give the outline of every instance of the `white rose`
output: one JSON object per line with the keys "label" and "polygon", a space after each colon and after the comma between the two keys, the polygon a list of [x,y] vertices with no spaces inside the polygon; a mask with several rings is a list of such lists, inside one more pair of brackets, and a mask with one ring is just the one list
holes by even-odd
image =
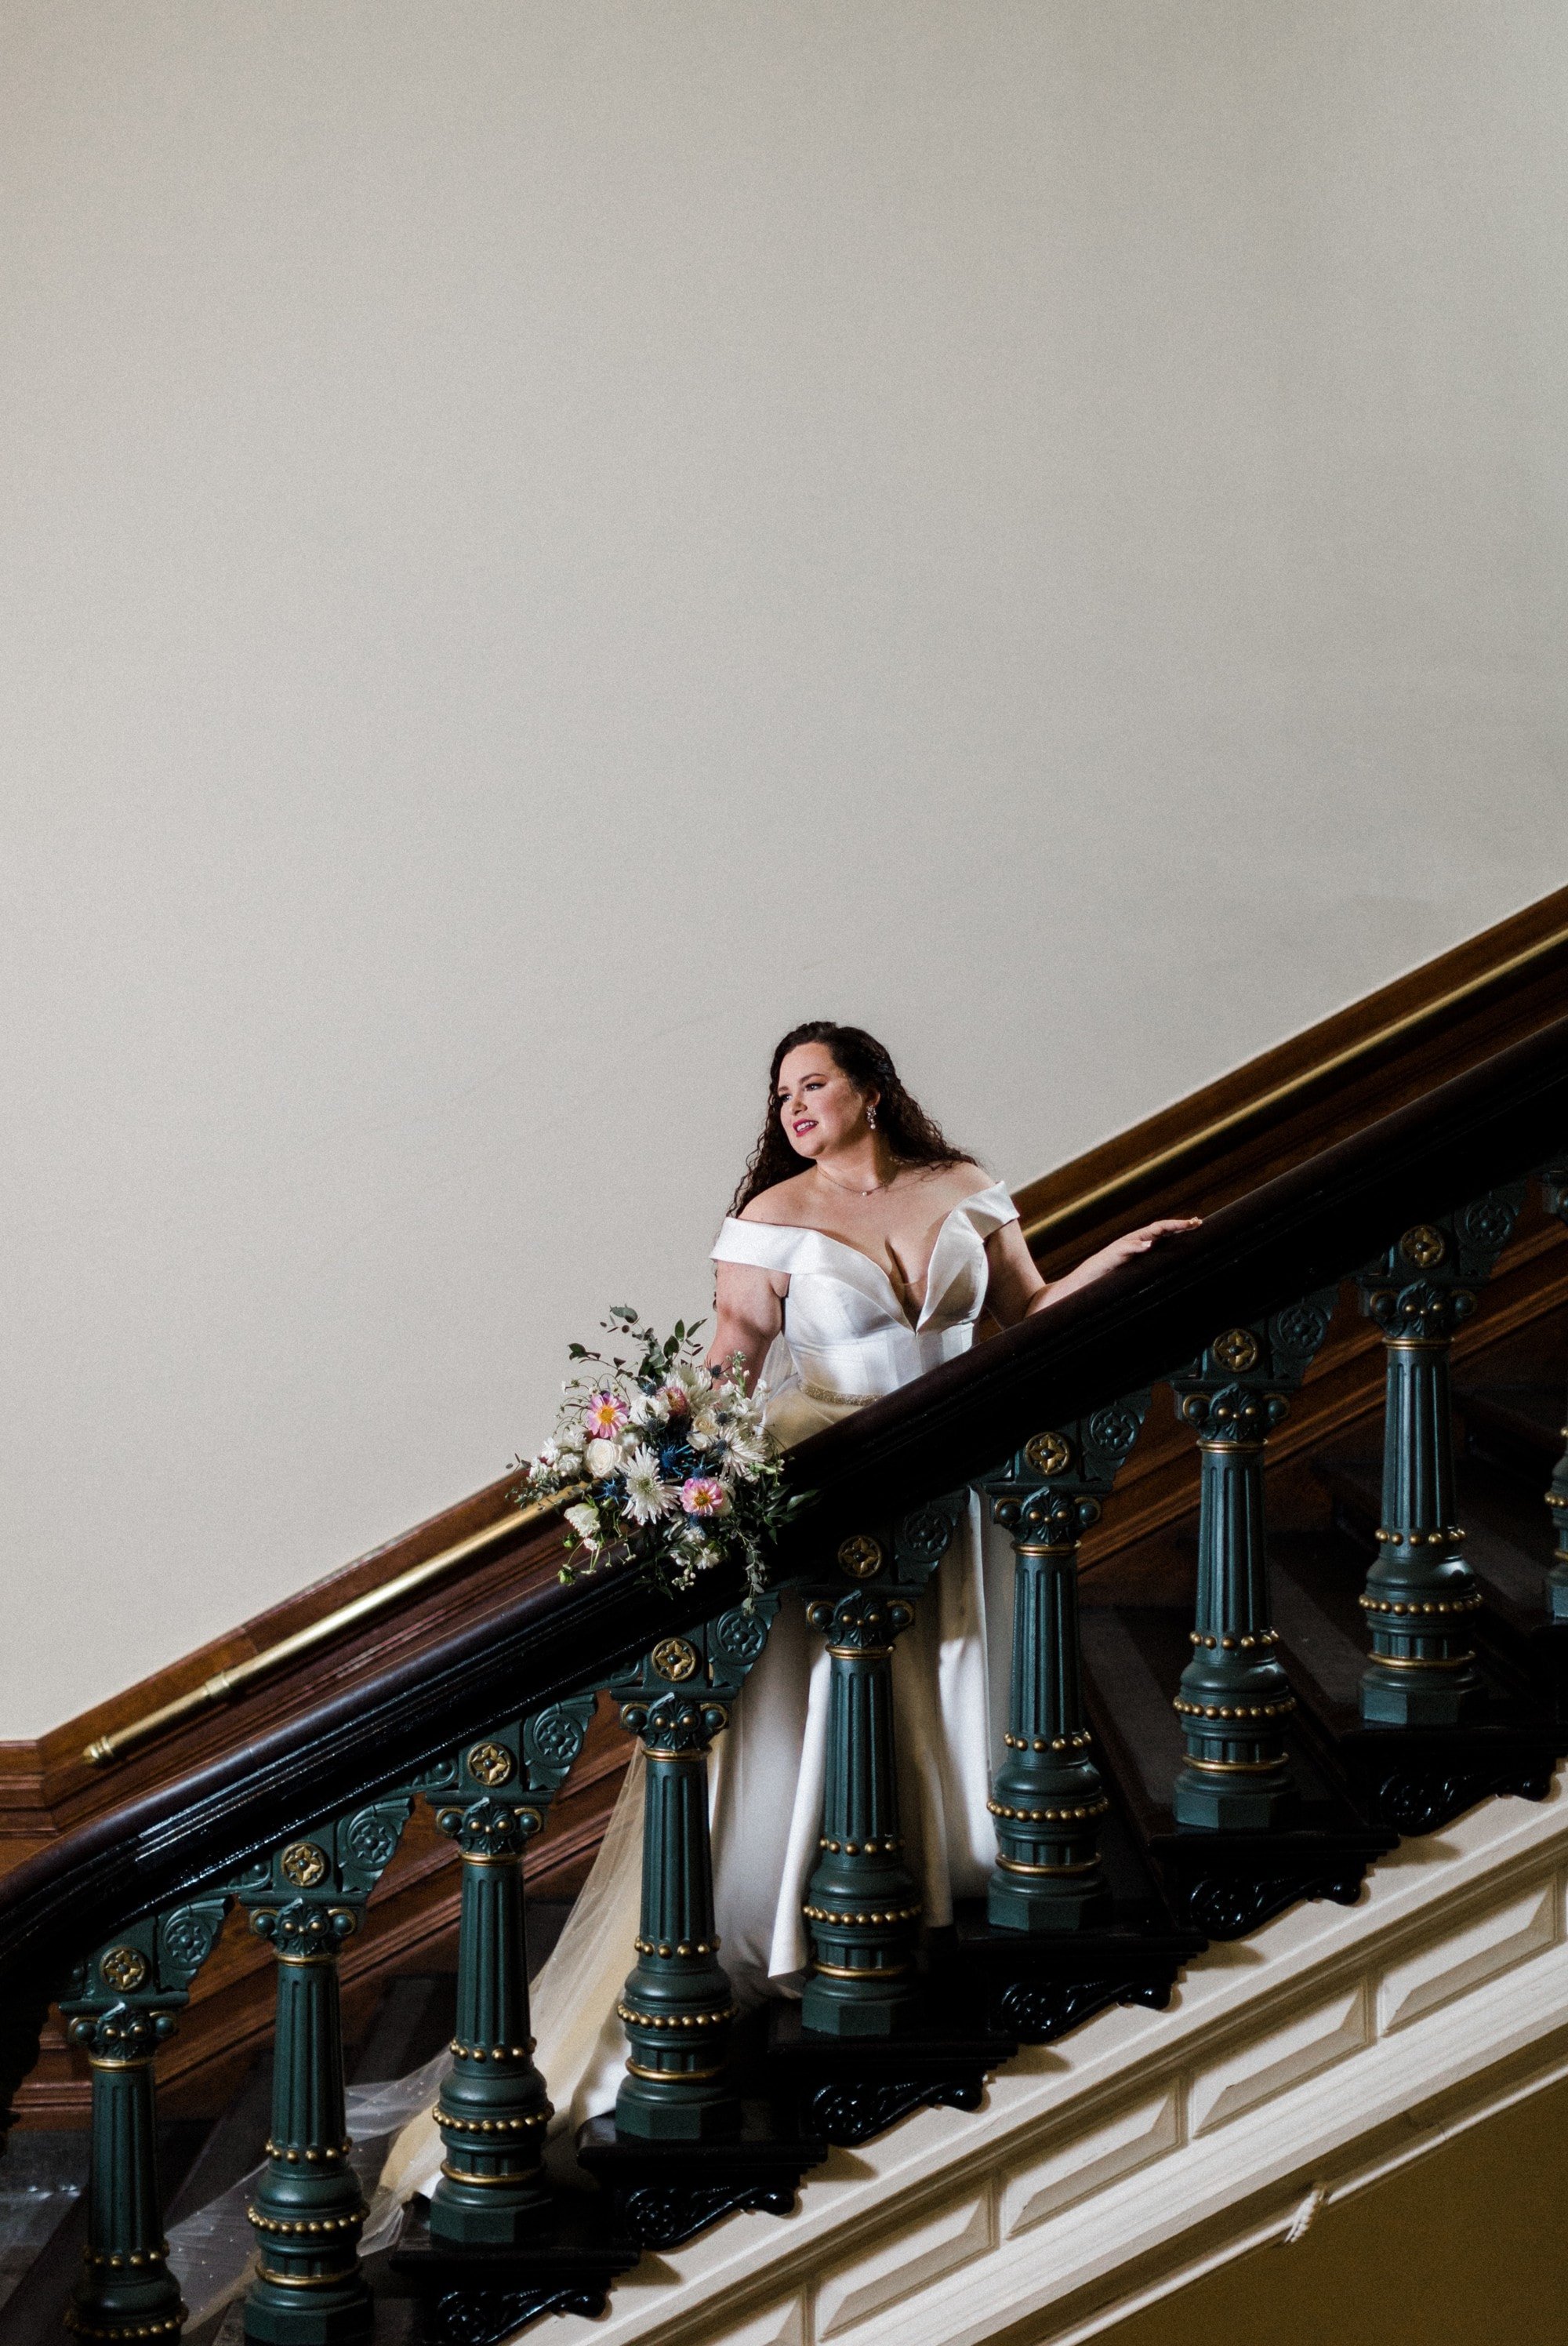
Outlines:
{"label": "white rose", "polygon": [[596,1510],[585,1504],[579,1504],[565,1511],[565,1520],[588,1544],[596,1545],[599,1535],[599,1525]]}
{"label": "white rose", "polygon": [[599,1479],[613,1474],[619,1464],[619,1449],[616,1443],[605,1439],[594,1439],[586,1445],[585,1459],[587,1470],[592,1478]]}

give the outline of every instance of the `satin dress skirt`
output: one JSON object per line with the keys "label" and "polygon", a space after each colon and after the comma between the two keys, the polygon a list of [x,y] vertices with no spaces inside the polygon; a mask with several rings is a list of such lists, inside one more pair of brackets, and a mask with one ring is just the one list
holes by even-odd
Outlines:
{"label": "satin dress skirt", "polygon": [[[893,1652],[891,1671],[904,1851],[932,1926],[951,1922],[954,1899],[983,1896],[997,1849],[987,1801],[1006,1717],[1011,1626],[1011,1554],[1004,1542],[985,1542],[980,1503],[972,1494],[957,1536]],[[808,1627],[802,1599],[789,1595],[708,1763],[716,1911],[723,1960],[742,2004],[799,1994],[810,1951],[801,1912],[820,1833],[830,1664],[820,1635]],[[547,2162],[562,2179],[571,2179],[573,2139],[581,2123],[614,2106],[628,2047],[615,2008],[635,1959],[640,1905],[643,1769],[636,1751],[603,1845],[558,1943],[533,1986],[535,2055],[555,2108]],[[382,2178],[402,2197],[435,2188],[443,2148],[429,2114],[412,2122],[395,2145]],[[769,1404],[769,1423],[788,1448],[857,1406],[818,1398],[791,1379]]]}

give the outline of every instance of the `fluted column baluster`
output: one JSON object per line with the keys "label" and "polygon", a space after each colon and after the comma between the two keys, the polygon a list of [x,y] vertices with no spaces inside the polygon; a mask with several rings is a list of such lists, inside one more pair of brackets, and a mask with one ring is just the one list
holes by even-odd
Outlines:
{"label": "fluted column baluster", "polygon": [[372,2303],[359,2264],[358,2244],[366,2211],[347,2136],[338,1969],[339,1952],[360,1926],[365,1901],[392,1857],[412,1805],[411,1794],[383,1796],[338,1821],[315,1827],[259,1864],[232,1886],[250,1912],[251,1929],[271,1944],[277,1960],[271,2127],[266,2158],[248,2213],[259,2243],[255,2274],[245,2301],[245,2338],[270,2346],[353,2346],[372,2334]]}
{"label": "fluted column baluster", "polygon": [[812,1947],[812,1967],[800,2001],[802,2021],[807,2030],[843,2037],[882,2037],[897,2033],[918,2011],[917,1960],[922,1909],[918,1887],[903,1858],[891,1666],[894,1645],[914,1619],[916,1599],[951,1545],[960,1513],[972,1506],[965,1491],[932,1503],[878,1533],[859,1533],[840,1543],[835,1560],[840,1576],[809,1597],[807,1619],[826,1637],[830,1675],[825,1780],[819,1862],[809,1879],[804,1908]]}
{"label": "fluted column baluster", "polygon": [[1228,1329],[1214,1339],[1196,1362],[1172,1379],[1180,1415],[1198,1431],[1200,1456],[1197,1593],[1191,1656],[1175,1698],[1186,1755],[1172,1791],[1177,1824],[1233,1831],[1265,1831],[1287,1823],[1296,1811],[1297,1793],[1285,1749],[1284,1725],[1295,1701],[1278,1655],[1269,1590],[1263,1480],[1266,1439],[1288,1412],[1288,1398],[1326,1338],[1337,1291],[1329,1288],[1261,1321]]}
{"label": "fluted column baluster", "polygon": [[1364,1308],[1384,1334],[1386,1366],[1381,1518],[1376,1535],[1379,1550],[1361,1597],[1371,1648],[1360,1691],[1361,1716],[1368,1724],[1427,1727],[1457,1723],[1479,1687],[1471,1633],[1471,1617],[1481,1606],[1481,1594],[1461,1553],[1463,1538],[1455,1506],[1450,1359],[1454,1334],[1477,1308],[1477,1292],[1513,1229],[1523,1186],[1519,1183],[1475,1201],[1456,1215],[1413,1226],[1361,1280]]}
{"label": "fluted column baluster", "polygon": [[916,1882],[902,1859],[890,1667],[894,1641],[914,1619],[913,1602],[898,1595],[859,1590],[837,1601],[817,1600],[807,1610],[810,1625],[827,1636],[830,1671],[827,1765],[819,1862],[809,1879],[805,1907],[813,1951],[812,1972],[802,1996],[802,2018],[808,2028],[844,2037],[891,2035],[915,2000],[914,1962],[921,1908]]}
{"label": "fluted column baluster", "polygon": [[253,1915],[253,1928],[271,1943],[278,1961],[270,2131],[266,2159],[248,2214],[260,2243],[256,2276],[245,2305],[245,2335],[280,2346],[332,2346],[371,2336],[372,2300],[359,2268],[357,2247],[366,2211],[358,2178],[349,2164],[337,1964],[340,1948],[358,1925],[353,1909],[298,1900]]}
{"label": "fluted column baluster", "polygon": [[64,2318],[66,2329],[90,2339],[171,2339],[178,2336],[188,2311],[168,2267],[157,2167],[153,2063],[157,2046],[175,2027],[174,2014],[117,2004],[102,2013],[72,2021],[69,2034],[87,2053],[92,2080],[87,2231],[82,2267]]}
{"label": "fluted column baluster", "polygon": [[616,2136],[636,2143],[724,2141],[740,2131],[740,2107],[728,2072],[730,2029],[737,2012],[715,1925],[708,1780],[708,1753],[765,1643],[780,1599],[771,1594],[753,1599],[683,1635],[663,1637],[635,1667],[611,1681],[626,1729],[640,1737],[646,1762],[640,1916],[636,1958],[617,2009],[630,2045],[626,2071],[614,2110]]}
{"label": "fluted column baluster", "polygon": [[1175,1706],[1181,1719],[1186,1760],[1174,1787],[1173,1808],[1177,1823],[1232,1830],[1260,1831],[1287,1821],[1297,1797],[1282,1739],[1282,1724],[1295,1702],[1276,1653],[1277,1633],[1271,1626],[1262,1485],[1263,1453],[1268,1431],[1287,1414],[1285,1396],[1230,1385],[1215,1393],[1188,1393],[1182,1413],[1202,1428],[1198,1575],[1192,1658],[1184,1671]]}
{"label": "fluted column baluster", "polygon": [[153,2067],[157,2048],[173,2031],[192,1979],[216,1942],[228,1902],[214,1896],[134,1923],[77,1969],[60,2002],[70,2036],[87,2051],[92,2081],[87,2235],[81,2266],[64,2320],[66,2329],[87,2340],[155,2341],[178,2339],[188,2314],[176,2280],[168,2268],[157,2162],[157,2122]]}
{"label": "fluted column baluster", "polygon": [[1035,1434],[983,1484],[997,1524],[1012,1535],[1014,1551],[1013,1638],[1005,1756],[995,1774],[989,1805],[997,1829],[998,1860],[988,1887],[987,1917],[993,1927],[1042,1935],[1083,1928],[1105,1920],[1110,1903],[1099,1857],[1101,1822],[1109,1804],[1094,1758],[1084,1703],[1079,1631],[1078,1545],[1125,1465],[1147,1411],[1146,1388],[1080,1419]]}
{"label": "fluted column baluster", "polygon": [[545,2080],[533,2059],[527,1972],[524,1859],[527,1844],[542,1829],[549,1802],[582,1747],[595,1698],[582,1695],[493,1731],[418,1779],[415,1787],[434,1803],[437,1827],[457,1842],[462,1866],[453,2064],[442,2086],[435,2115],[446,2155],[431,2202],[429,2227],[432,2240],[459,2247],[520,2247],[536,2235],[548,2198],[540,2169],[551,2107]]}
{"label": "fluted column baluster", "polygon": [[725,2071],[730,2026],[738,2014],[728,1974],[720,1963],[714,1917],[707,1766],[711,1738],[727,1723],[728,1711],[697,1691],[665,1694],[650,1705],[627,1704],[622,1717],[641,1739],[646,1764],[642,1882],[637,1957],[617,2007],[631,2049],[616,2106],[616,2133],[649,2140],[713,2140],[732,2137],[739,2132],[740,2107]]}
{"label": "fluted column baluster", "polygon": [[988,1888],[988,1920],[1001,1927],[1042,1933],[1077,1929],[1104,1913],[1109,1900],[1099,1859],[1099,1827],[1108,1803],[1098,1770],[1089,1755],[1090,1737],[1084,1711],[1078,1625],[1077,1554],[1080,1536],[1100,1512],[1096,1498],[1047,1486],[1019,1504],[1000,1503],[1014,1541],[1014,1595],[1007,1757],[995,1775],[990,1807],[996,1827],[999,1857]]}

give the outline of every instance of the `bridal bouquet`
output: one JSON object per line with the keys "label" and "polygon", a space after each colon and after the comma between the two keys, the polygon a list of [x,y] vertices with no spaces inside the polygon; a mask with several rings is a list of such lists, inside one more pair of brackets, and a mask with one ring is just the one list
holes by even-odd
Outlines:
{"label": "bridal bouquet", "polygon": [[598,1569],[613,1551],[635,1552],[656,1565],[675,1589],[688,1588],[698,1572],[736,1557],[744,1560],[750,1593],[759,1592],[765,1579],[765,1547],[800,1501],[782,1489],[783,1461],[737,1363],[728,1377],[717,1379],[700,1361],[696,1322],[660,1340],[632,1307],[616,1306],[603,1325],[611,1337],[637,1349],[636,1358],[610,1357],[573,1342],[569,1356],[583,1366],[566,1382],[555,1435],[531,1460],[518,1460],[524,1479],[514,1495],[524,1504],[586,1485],[583,1495],[565,1510],[568,1561],[561,1579]]}

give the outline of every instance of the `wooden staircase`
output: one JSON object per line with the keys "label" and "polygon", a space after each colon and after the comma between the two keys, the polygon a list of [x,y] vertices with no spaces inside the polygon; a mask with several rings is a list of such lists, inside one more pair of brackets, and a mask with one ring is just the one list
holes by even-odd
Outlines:
{"label": "wooden staircase", "polygon": [[[805,1444],[799,1472],[817,1495],[776,1559],[777,1601],[814,1605],[842,1678],[874,1688],[900,1610],[918,1605],[969,1487],[980,1487],[1015,1548],[1019,1594],[1010,1749],[996,1779],[1000,1888],[942,1933],[881,1911],[823,1913],[812,1934],[851,2019],[831,2029],[783,2004],[732,2025],[703,2011],[737,2120],[680,2131],[681,2092],[716,2069],[649,2055],[676,2120],[662,2133],[592,2120],[578,2143],[593,2191],[550,2193],[537,2173],[542,2085],[527,2063],[522,1850],[581,1752],[606,1688],[657,1762],[705,1748],[684,1679],[736,1701],[759,1638],[734,1586],[672,1600],[631,1574],[564,1591],[535,1578],[507,1604],[56,1842],[0,1883],[1,2053],[19,2083],[56,1996],[95,2064],[91,2195],[12,2296],[14,2323],[59,2318],[89,2338],[174,2338],[183,2319],[160,2247],[155,2148],[178,2208],[231,2165],[259,2089],[248,2084],[214,2131],[157,2136],[152,2065],[209,1953],[247,1915],[282,1959],[269,2148],[255,2198],[264,2270],[233,2324],[275,2346],[350,2346],[365,2337],[496,2342],[548,2314],[593,2318],[643,2258],[668,2256],[736,2216],[783,2218],[852,2152],[907,2123],[962,2125],[1011,2066],[1111,2013],[1163,2014],[1187,1966],[1319,1901],[1357,1912],[1370,1868],[1498,1794],[1540,1802],[1568,1745],[1568,1620],[1559,1617],[1546,1485],[1558,1471],[1568,1359],[1560,1151],[1568,1136],[1568,1021],[1492,1059],[1220,1210],[1182,1255],[1123,1273]],[[446,2129],[448,2184],[366,2274],[355,2254],[361,2191],[343,2144],[337,1949],[375,1928],[373,1893],[419,1801],[467,1853],[456,1987],[463,2102]],[[695,1947],[645,1948],[636,1976],[678,1995],[711,1928],[694,1851],[698,1802],[681,1830],[649,1827],[644,1866]],[[1176,1430],[1203,1458],[1197,1506],[1116,1540],[1118,1495]],[[897,1821],[891,1754],[846,1736],[831,1748],[829,1803]],[[1368,1404],[1319,1408],[1370,1324],[1389,1368],[1381,1456],[1368,1444]],[[1295,1413],[1319,1429],[1264,1481],[1267,1442]],[[884,1983],[918,1957],[920,1994],[883,2025]],[[1451,1412],[1446,1381],[1458,1323],[1469,1332]],[[1492,1274],[1508,1307],[1482,1343]]]}

